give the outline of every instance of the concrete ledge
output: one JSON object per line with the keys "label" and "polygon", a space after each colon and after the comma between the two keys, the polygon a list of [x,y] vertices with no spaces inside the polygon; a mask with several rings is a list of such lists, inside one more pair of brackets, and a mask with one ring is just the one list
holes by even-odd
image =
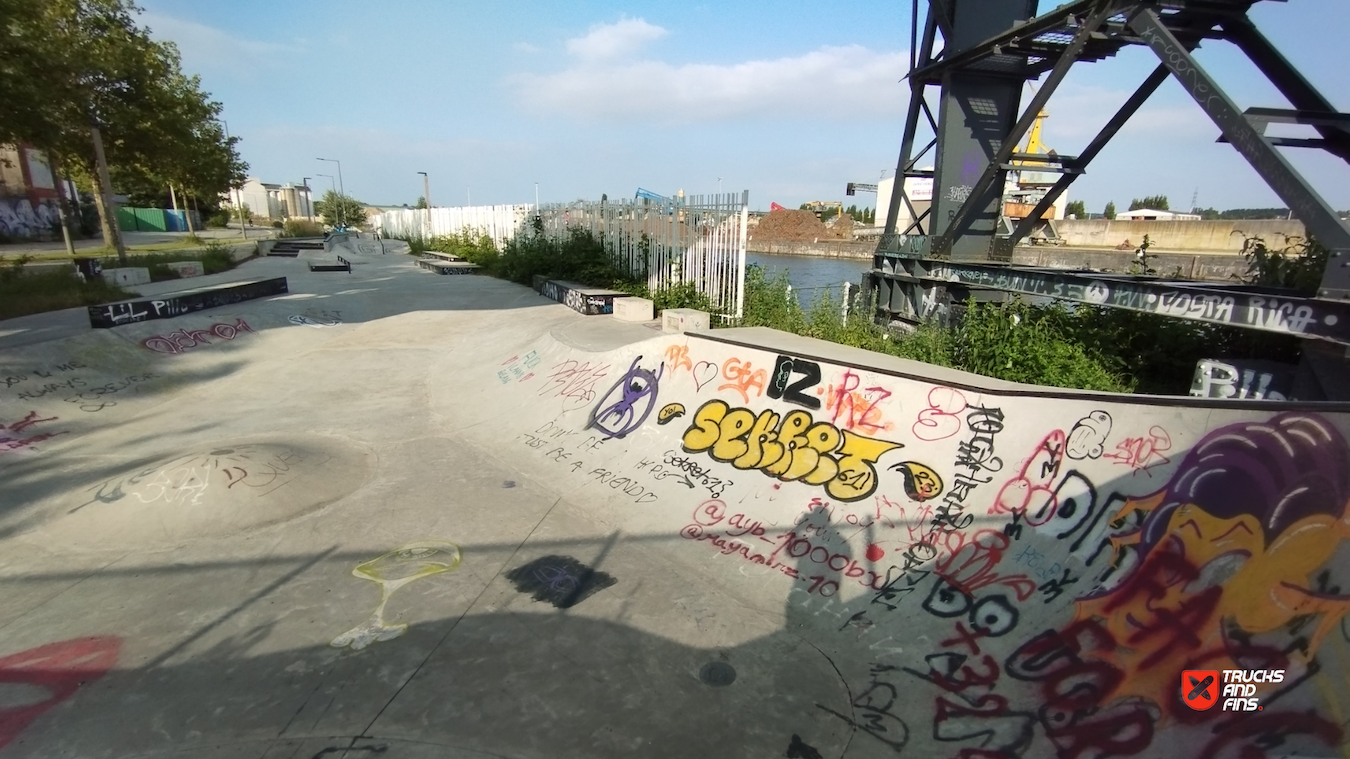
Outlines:
{"label": "concrete ledge", "polygon": [[177,272],[180,278],[187,278],[201,276],[205,273],[203,269],[202,264],[198,261],[182,261],[180,262],[171,262],[165,265]]}
{"label": "concrete ledge", "polygon": [[417,260],[418,267],[444,275],[460,275],[475,274],[480,269],[479,265],[461,261],[462,259],[454,261],[425,258]]}
{"label": "concrete ledge", "polygon": [[613,314],[615,300],[632,297],[627,293],[601,288],[595,288],[572,282],[557,280],[545,280],[542,276],[535,275],[534,280],[537,291],[543,296],[557,301],[585,315]]}
{"label": "concrete ledge", "polygon": [[146,284],[151,282],[148,268],[132,267],[114,268],[105,269],[100,273],[106,282],[119,286],[132,286]]}
{"label": "concrete ledge", "polygon": [[662,332],[667,333],[679,333],[695,331],[708,331],[710,327],[710,316],[708,312],[695,309],[682,309],[666,309],[662,311]]}
{"label": "concrete ledge", "polygon": [[631,297],[621,298],[614,301],[614,308],[613,315],[617,320],[632,322],[645,322],[654,320],[654,303],[648,299],[629,296]]}
{"label": "concrete ledge", "polygon": [[158,297],[130,300],[88,308],[91,327],[98,329],[106,329],[125,324],[169,318],[207,309],[280,294],[288,293],[288,284],[285,276],[261,280],[250,280],[164,294]]}

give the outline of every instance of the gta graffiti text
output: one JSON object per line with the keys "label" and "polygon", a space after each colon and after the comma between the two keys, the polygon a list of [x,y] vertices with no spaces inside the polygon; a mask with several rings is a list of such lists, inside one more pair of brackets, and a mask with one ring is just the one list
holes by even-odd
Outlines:
{"label": "gta graffiti text", "polygon": [[902,444],[868,438],[825,422],[815,423],[807,411],[796,410],[782,416],[772,411],[763,411],[757,416],[747,408],[733,408],[721,400],[713,400],[701,405],[682,439],[684,450],[691,453],[707,452],[713,459],[729,463],[741,470],[756,469],[784,481],[798,481],[824,487],[830,496],[842,501],[856,501],[870,496],[877,488],[877,473],[874,465],[884,453],[900,448]]}
{"label": "gta graffiti text", "polygon": [[717,390],[731,390],[737,392],[745,403],[749,403],[751,390],[756,391],[756,397],[763,396],[767,379],[767,373],[763,368],[754,369],[749,361],[743,362],[738,358],[731,358],[725,362],[722,368],[722,375],[728,382],[719,386]]}

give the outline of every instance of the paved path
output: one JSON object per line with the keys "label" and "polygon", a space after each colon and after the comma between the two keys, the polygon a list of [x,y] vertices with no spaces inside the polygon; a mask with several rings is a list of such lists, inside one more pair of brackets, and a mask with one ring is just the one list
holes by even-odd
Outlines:
{"label": "paved path", "polygon": [[[753,757],[1330,756],[1345,752],[1350,701],[1345,503],[1349,495],[1345,411],[1106,396],[1019,387],[759,329],[664,337],[650,327],[579,315],[522,287],[480,276],[435,276],[404,256],[346,247],[353,273],[309,273],[305,257],[262,259],[199,282],[286,275],[289,295],[109,330],[87,330],[78,311],[0,322],[0,728],[0,757]],[[1264,712],[1195,711],[1182,703],[1182,669],[1284,668],[1283,686],[1258,685]]]}

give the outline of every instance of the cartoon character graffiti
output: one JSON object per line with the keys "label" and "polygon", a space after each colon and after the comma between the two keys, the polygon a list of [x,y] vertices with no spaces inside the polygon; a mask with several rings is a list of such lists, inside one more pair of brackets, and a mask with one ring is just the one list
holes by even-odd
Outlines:
{"label": "cartoon character graffiti", "polygon": [[642,356],[637,356],[626,373],[604,394],[592,411],[587,427],[599,430],[609,437],[621,439],[641,426],[656,404],[659,380],[664,373],[664,364],[654,373],[639,366]]}
{"label": "cartoon character graffiti", "polygon": [[[1139,510],[1144,515],[1137,528],[1111,538],[1117,562],[1133,551],[1130,567],[1113,584],[1077,600],[1076,621],[1097,623],[1115,644],[1103,655],[1124,674],[1109,698],[1136,696],[1154,699],[1173,690],[1183,669],[1267,666],[1305,670],[1325,638],[1350,611],[1350,596],[1311,581],[1350,535],[1350,447],[1340,432],[1318,416],[1302,413],[1283,413],[1265,421],[1231,424],[1211,432],[1188,453],[1164,487],[1149,495],[1127,500],[1113,521]],[[1274,634],[1302,619],[1313,627],[1296,645],[1267,646],[1254,636]]]}

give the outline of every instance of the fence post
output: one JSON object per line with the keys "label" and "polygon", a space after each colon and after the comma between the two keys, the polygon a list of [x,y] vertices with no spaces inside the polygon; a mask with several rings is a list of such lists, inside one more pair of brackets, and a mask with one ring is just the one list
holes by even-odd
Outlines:
{"label": "fence post", "polygon": [[791,302],[792,294],[792,287],[790,283],[788,283],[786,291],[786,300],[789,304]]}
{"label": "fence post", "polygon": [[850,302],[851,282],[845,281],[843,284],[843,292],[842,317],[844,326],[846,326],[848,318],[850,306]]}

